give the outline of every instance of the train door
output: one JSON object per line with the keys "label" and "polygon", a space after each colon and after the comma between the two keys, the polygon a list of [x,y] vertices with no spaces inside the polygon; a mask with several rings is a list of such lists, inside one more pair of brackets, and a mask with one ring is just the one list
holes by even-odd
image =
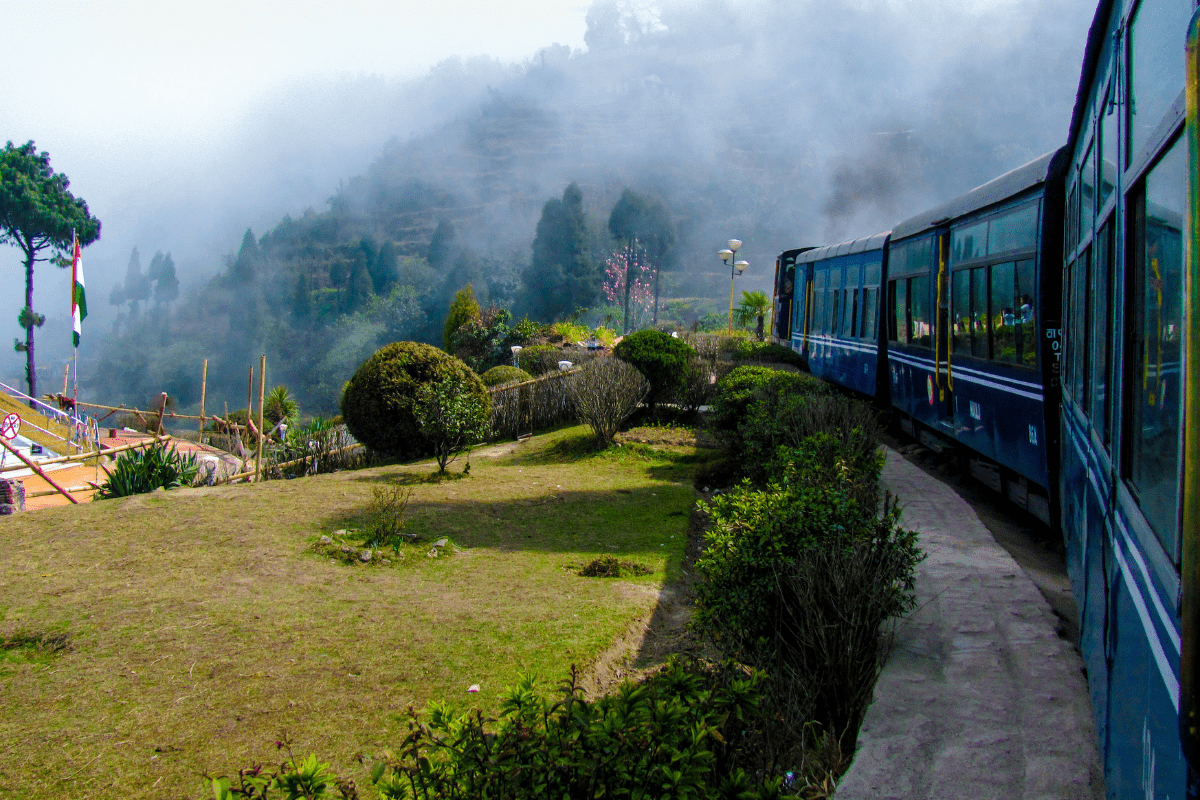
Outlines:
{"label": "train door", "polygon": [[934,263],[936,272],[933,284],[934,329],[933,333],[935,372],[934,386],[935,396],[930,399],[937,411],[937,426],[944,431],[954,432],[953,377],[951,358],[951,305],[949,267],[950,235],[948,230],[940,230],[935,238],[936,256]]}

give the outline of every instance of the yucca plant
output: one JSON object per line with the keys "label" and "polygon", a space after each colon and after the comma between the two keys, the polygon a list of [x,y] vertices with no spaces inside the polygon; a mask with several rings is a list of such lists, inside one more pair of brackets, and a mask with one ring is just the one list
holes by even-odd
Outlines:
{"label": "yucca plant", "polygon": [[170,489],[192,485],[199,471],[199,465],[194,454],[181,455],[173,444],[169,449],[160,442],[148,448],[131,450],[121,455],[116,462],[107,481],[101,485],[95,496],[97,500],[151,492],[159,488]]}

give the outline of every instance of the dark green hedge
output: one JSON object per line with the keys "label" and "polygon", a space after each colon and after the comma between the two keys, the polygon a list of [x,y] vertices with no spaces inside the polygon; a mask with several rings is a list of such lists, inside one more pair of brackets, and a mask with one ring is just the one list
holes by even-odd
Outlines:
{"label": "dark green hedge", "polygon": [[462,361],[433,346],[415,342],[397,342],[384,346],[362,365],[347,384],[342,398],[341,409],[347,428],[356,439],[377,453],[404,458],[414,458],[431,452],[430,444],[420,433],[413,412],[413,403],[417,389],[421,385],[456,377],[467,383],[472,393],[487,399],[487,391],[479,377]]}
{"label": "dark green hedge", "polygon": [[660,331],[642,330],[625,337],[612,351],[615,356],[637,368],[650,383],[650,392],[645,400],[652,408],[656,403],[668,401],[681,387],[689,361],[697,355],[695,350],[685,342]]}

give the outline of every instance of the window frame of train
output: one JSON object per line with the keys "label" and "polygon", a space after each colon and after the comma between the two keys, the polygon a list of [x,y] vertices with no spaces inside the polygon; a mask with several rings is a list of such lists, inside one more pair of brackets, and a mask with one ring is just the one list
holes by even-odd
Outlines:
{"label": "window frame of train", "polygon": [[[1136,376],[1149,370],[1144,358],[1148,342],[1161,340],[1148,331],[1144,309],[1148,287],[1165,279],[1148,274],[1146,267],[1146,199],[1169,168],[1187,178],[1182,141],[1184,64],[1172,48],[1172,32],[1185,29],[1193,11],[1191,2],[1151,3],[1144,0],[1129,11],[1126,24],[1104,38],[1074,153],[1066,190],[1063,283],[1065,357],[1063,375],[1063,403],[1090,434],[1094,449],[1108,459],[1121,487],[1138,508],[1148,539],[1156,540],[1164,558],[1151,557],[1168,585],[1177,581],[1180,540],[1178,481],[1159,491],[1155,477],[1177,475],[1183,447],[1181,391],[1175,391],[1175,444],[1157,446],[1158,457],[1150,457],[1145,437],[1148,409],[1160,401],[1154,392],[1145,392]],[[1183,205],[1187,187],[1177,192]],[[1173,327],[1181,332],[1181,319]],[[1170,84],[1181,88],[1172,94]]]}
{"label": "window frame of train", "polygon": [[[1041,233],[1041,197],[1025,198],[999,209],[957,221],[950,229],[950,346],[953,359],[964,357],[1037,372],[1040,346],[1038,326],[1037,248]],[[1011,350],[1004,344],[1011,340]]]}
{"label": "window frame of train", "polygon": [[937,235],[932,231],[891,244],[888,253],[887,319],[889,344],[928,350],[933,350],[933,322],[932,315],[934,304],[931,292],[934,287],[931,277],[937,274]]}

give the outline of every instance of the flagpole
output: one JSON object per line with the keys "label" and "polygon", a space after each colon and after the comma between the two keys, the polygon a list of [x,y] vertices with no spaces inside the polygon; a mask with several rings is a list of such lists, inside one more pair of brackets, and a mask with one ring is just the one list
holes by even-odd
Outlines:
{"label": "flagpole", "polygon": [[[76,339],[77,292],[78,270],[80,252],[76,232],[73,228],[72,268],[71,283],[71,309],[73,352],[72,362],[73,372],[73,406],[71,410],[74,420],[71,427],[78,427],[79,414],[78,409],[78,370],[77,366],[78,346]],[[83,438],[86,446],[86,434],[82,434]]]}

